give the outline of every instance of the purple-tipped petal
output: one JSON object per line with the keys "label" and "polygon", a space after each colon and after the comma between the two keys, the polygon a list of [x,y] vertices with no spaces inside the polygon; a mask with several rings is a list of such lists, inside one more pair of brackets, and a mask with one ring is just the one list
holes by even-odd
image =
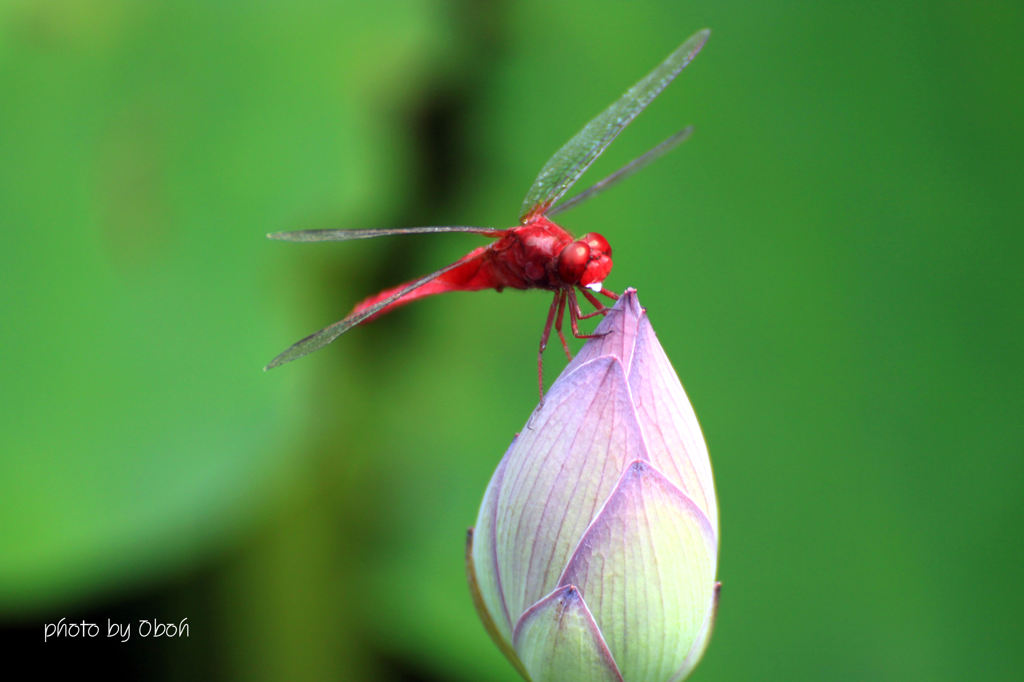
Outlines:
{"label": "purple-tipped petal", "polygon": [[696,666],[708,646],[717,615],[718,606],[720,601],[721,583],[715,582],[712,603],[710,607],[700,634],[694,643],[683,664],[669,682],[680,682],[685,679]]}
{"label": "purple-tipped petal", "polygon": [[700,507],[711,522],[716,534],[718,529],[717,507],[710,461],[703,436],[690,402],[647,317],[644,315],[637,325],[636,340],[629,380],[630,387],[651,463],[690,497]]}
{"label": "purple-tipped petal", "polygon": [[622,677],[586,604],[575,587],[567,585],[558,589],[529,609],[515,627],[513,645],[532,682],[624,682]]}
{"label": "purple-tipped petal", "polygon": [[466,562],[467,579],[474,606],[486,630],[496,644],[516,669],[526,679],[530,679],[527,673],[511,645],[511,639],[493,618],[484,595],[480,590],[474,558],[474,529],[470,528],[467,533]]}
{"label": "purple-tipped petal", "polygon": [[555,588],[557,580],[583,533],[615,485],[626,463],[645,454],[622,366],[613,358],[601,357],[561,376],[550,390],[541,409],[535,413],[509,451],[496,513],[494,530],[498,572],[509,615],[513,618]]}
{"label": "purple-tipped petal", "polygon": [[711,525],[701,509],[651,465],[639,460],[629,465],[612,495],[583,538],[559,583],[578,585],[625,679],[638,682],[667,680],[677,672],[703,631],[713,599],[717,544]]}
{"label": "purple-tipped petal", "polygon": [[[473,532],[473,541],[469,558],[472,562],[473,575],[471,579],[479,593],[481,605],[487,612],[498,634],[506,643],[510,643],[513,623],[503,598],[501,581],[498,574],[495,547],[495,519],[497,508],[497,503],[504,478],[508,456],[508,450],[497,468],[486,491]],[[515,439],[509,450],[516,446]]]}
{"label": "purple-tipped petal", "polygon": [[635,289],[629,288],[622,295],[596,328],[594,332],[595,336],[588,341],[561,374],[566,375],[583,364],[600,357],[616,357],[629,374],[630,370],[638,323],[645,313],[639,303]]}

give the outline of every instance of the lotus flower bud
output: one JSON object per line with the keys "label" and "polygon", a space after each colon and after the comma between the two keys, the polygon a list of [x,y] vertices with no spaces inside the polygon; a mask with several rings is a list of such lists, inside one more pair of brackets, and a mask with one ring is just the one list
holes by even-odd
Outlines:
{"label": "lotus flower bud", "polygon": [[560,375],[502,459],[487,488],[466,552],[469,581],[477,609],[491,636],[525,678],[534,682],[608,681],[665,682],[684,679],[700,659],[709,638],[717,600],[718,517],[710,462],[694,412],[632,288],[626,291],[598,327],[596,334]]}

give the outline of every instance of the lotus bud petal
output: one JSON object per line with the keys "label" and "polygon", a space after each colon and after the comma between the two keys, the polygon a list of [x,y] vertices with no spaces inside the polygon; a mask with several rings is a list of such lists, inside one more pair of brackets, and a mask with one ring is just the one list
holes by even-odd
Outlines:
{"label": "lotus bud petal", "polygon": [[504,456],[490,482],[467,546],[467,566],[473,599],[488,632],[524,678],[533,682],[609,680],[632,682],[674,682],[687,676],[702,655],[711,631],[717,600],[718,515],[710,461],[693,409],[633,290],[627,290],[599,325],[596,334],[562,372]]}

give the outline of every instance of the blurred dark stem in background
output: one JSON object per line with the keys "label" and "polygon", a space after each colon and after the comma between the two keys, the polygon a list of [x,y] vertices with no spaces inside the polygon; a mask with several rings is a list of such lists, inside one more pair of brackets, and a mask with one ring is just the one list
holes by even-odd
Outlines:
{"label": "blurred dark stem in background", "polygon": [[[389,224],[358,227],[391,227],[472,223],[444,209],[451,205],[475,167],[487,159],[476,158],[468,142],[465,127],[479,87],[489,76],[493,61],[505,47],[508,38],[503,33],[505,3],[475,3],[468,0],[454,0],[448,4],[449,18],[460,41],[457,58],[461,61],[457,73],[423,83],[402,102],[405,113],[401,129],[409,132],[408,138],[413,154],[409,175],[417,181],[409,193],[392,204],[403,208],[387,217]],[[433,236],[390,238],[381,244],[382,254],[370,267],[362,281],[364,296],[427,273],[447,264],[430,259],[431,250],[422,248]],[[384,316],[368,327],[360,340],[364,348],[379,351],[382,344],[404,343],[403,336],[420,317],[414,312],[410,314]],[[340,282],[350,283],[340,267],[322,284],[329,290],[344,290]]]}

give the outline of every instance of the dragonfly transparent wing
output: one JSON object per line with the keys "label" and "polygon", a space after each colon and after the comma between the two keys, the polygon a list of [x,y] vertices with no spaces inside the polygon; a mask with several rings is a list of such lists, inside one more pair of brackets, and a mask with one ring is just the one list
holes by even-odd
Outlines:
{"label": "dragonfly transparent wing", "polygon": [[395,293],[364,310],[351,315],[300,340],[282,352],[264,367],[264,372],[307,355],[329,344],[339,336],[409,293],[435,279],[458,266],[465,264],[465,258],[412,282]]}
{"label": "dragonfly transparent wing", "polygon": [[567,200],[555,206],[548,210],[547,215],[555,215],[574,207],[628,177],[673,149],[688,138],[692,132],[693,126],[688,126],[665,140],[641,156],[633,160],[615,172]]}
{"label": "dragonfly transparent wing", "polygon": [[544,213],[566,192],[614,139],[676,76],[696,55],[708,39],[710,31],[705,28],[689,38],[660,64],[600,114],[589,122],[554,155],[541,170],[524,200],[521,211],[521,220],[525,223],[531,218]]}
{"label": "dragonfly transparent wing", "polygon": [[326,229],[304,230],[271,233],[266,236],[275,240],[297,242],[343,241],[395,235],[444,233],[458,232],[479,234],[496,238],[502,236],[507,230],[498,228],[463,226],[426,226],[424,227],[384,228],[349,229]]}

